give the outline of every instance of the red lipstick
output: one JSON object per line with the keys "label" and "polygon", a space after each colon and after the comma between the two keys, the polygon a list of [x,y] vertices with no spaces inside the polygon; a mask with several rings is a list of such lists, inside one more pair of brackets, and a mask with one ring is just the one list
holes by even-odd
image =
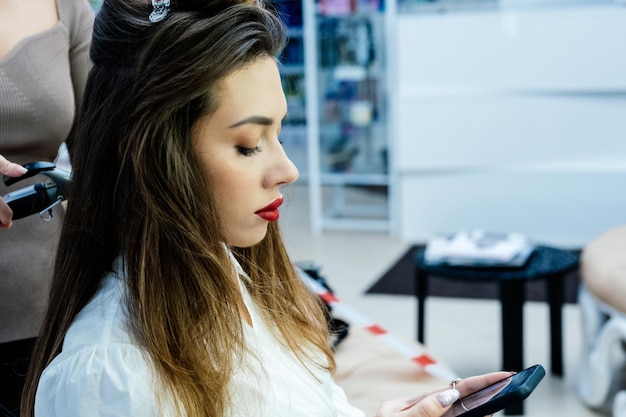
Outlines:
{"label": "red lipstick", "polygon": [[279,211],[278,209],[283,202],[283,197],[279,197],[271,203],[265,207],[255,212],[258,216],[267,221],[272,222],[279,220]]}

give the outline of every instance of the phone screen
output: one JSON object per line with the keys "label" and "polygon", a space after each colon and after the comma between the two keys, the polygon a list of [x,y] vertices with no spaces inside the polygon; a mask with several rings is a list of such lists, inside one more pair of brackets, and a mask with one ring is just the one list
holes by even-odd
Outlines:
{"label": "phone screen", "polygon": [[[493,413],[527,397],[537,385],[546,373],[541,365],[535,365],[464,397],[456,401],[443,417],[453,417],[460,416],[472,410],[481,408],[489,414]],[[490,406],[486,406],[489,402]]]}

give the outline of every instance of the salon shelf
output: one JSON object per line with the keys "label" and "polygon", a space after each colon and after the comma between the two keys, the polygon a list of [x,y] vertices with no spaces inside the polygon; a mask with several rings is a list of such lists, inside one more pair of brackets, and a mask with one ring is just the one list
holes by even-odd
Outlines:
{"label": "salon shelf", "polygon": [[[375,1],[345,2],[334,0],[305,0],[305,45],[309,52],[306,57],[307,84],[306,95],[309,99],[307,111],[309,146],[309,175],[311,223],[314,233],[325,229],[389,230],[388,190],[389,186],[387,141],[388,135],[386,73],[385,14],[383,5]],[[377,198],[366,197],[374,189]]]}

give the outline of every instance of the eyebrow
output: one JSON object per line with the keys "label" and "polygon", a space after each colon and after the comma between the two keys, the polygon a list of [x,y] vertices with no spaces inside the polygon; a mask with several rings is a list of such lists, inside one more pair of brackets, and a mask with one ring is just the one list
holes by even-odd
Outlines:
{"label": "eyebrow", "polygon": [[[243,125],[249,124],[253,124],[265,126],[271,126],[274,122],[274,120],[268,117],[262,116],[250,116],[235,123],[228,128],[234,128],[239,127]],[[286,119],[287,115],[285,115],[281,121],[281,122]]]}

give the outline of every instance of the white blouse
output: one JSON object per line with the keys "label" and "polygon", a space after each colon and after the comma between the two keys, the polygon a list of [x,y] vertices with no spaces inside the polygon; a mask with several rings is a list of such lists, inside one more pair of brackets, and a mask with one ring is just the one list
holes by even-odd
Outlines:
{"label": "white blouse", "polygon": [[[144,349],[133,340],[130,333],[127,315],[123,304],[125,288],[123,275],[111,272],[103,281],[102,287],[75,319],[65,337],[62,351],[43,372],[36,394],[35,417],[128,417],[170,416],[175,414],[172,397],[160,395],[161,403],[157,403],[158,384],[153,367]],[[260,416],[265,417],[364,417],[363,413],[349,404],[342,389],[336,385],[328,373],[312,365],[307,369],[292,352],[276,340],[262,319],[245,286],[241,285],[244,299],[252,320],[252,327],[245,325],[244,331],[246,342],[254,355],[237,364],[231,383],[232,404],[228,415],[234,417]],[[236,269],[242,270],[232,257]]]}

